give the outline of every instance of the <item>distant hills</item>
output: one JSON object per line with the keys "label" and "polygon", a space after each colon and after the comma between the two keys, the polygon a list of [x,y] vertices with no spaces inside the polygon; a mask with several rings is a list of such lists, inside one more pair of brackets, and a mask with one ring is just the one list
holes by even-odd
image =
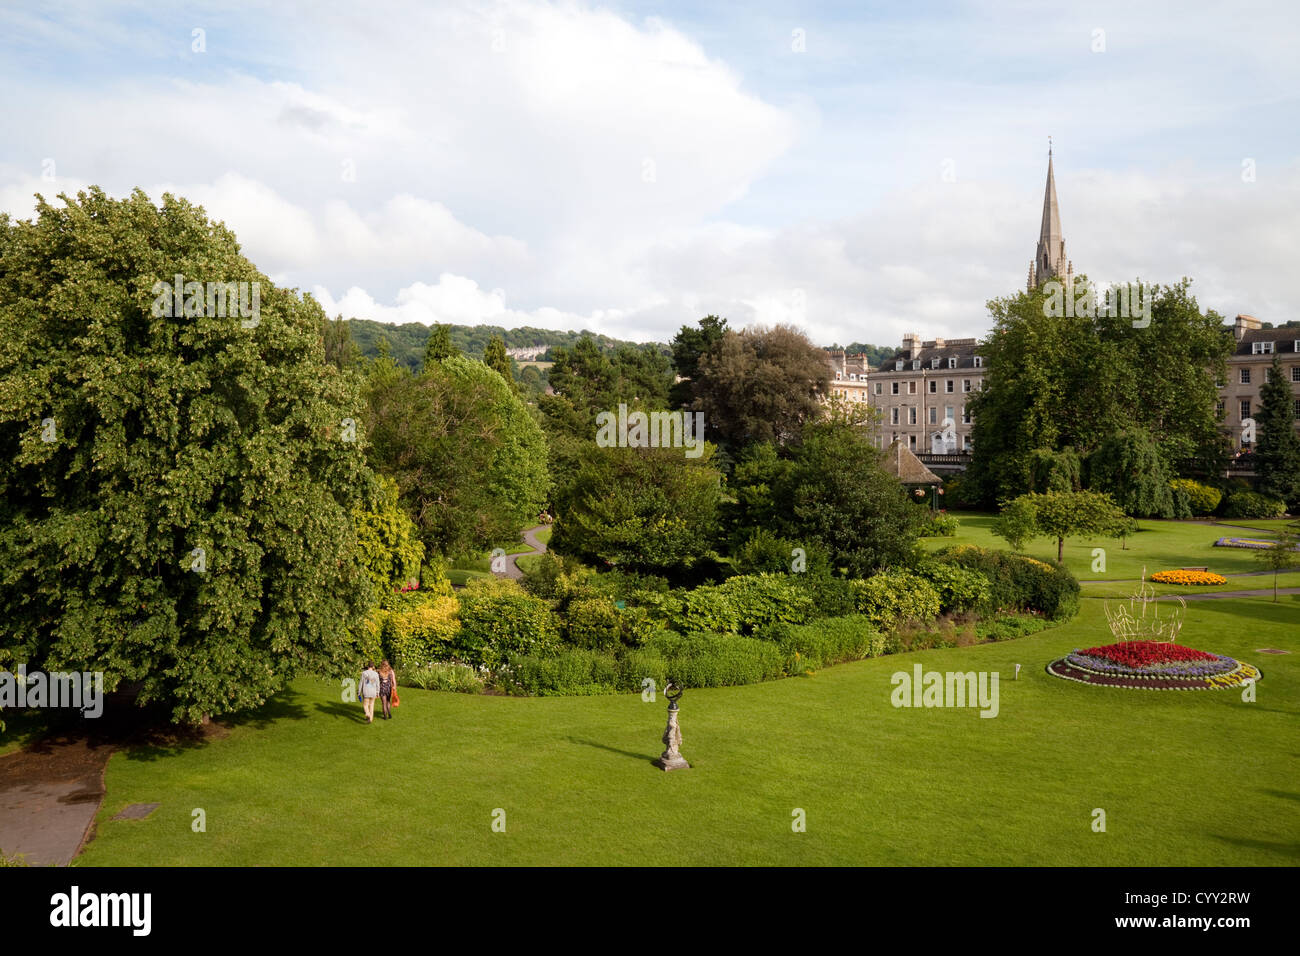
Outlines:
{"label": "distant hills", "polygon": [[[488,325],[450,325],[451,337],[454,345],[467,356],[481,359],[491,335],[501,335],[508,349],[546,347],[548,351],[538,356],[538,361],[549,361],[551,357],[549,350],[556,347],[571,348],[584,335],[592,335],[602,350],[611,350],[623,345],[639,348],[657,348],[668,353],[669,346],[662,343],[639,343],[588,332],[551,330],[529,327],[510,329]],[[387,339],[390,356],[399,364],[417,371],[421,366],[430,327],[421,323],[389,324],[371,320],[353,318],[348,320],[352,338],[362,356],[372,358],[378,357],[380,339]],[[879,346],[862,343],[853,343],[844,348],[851,354],[865,353],[871,366],[875,367],[897,352],[897,346]],[[839,349],[838,344],[828,348]]]}
{"label": "distant hills", "polygon": [[[571,347],[585,334],[591,334],[602,349],[615,349],[623,344],[642,349],[646,344],[611,338],[606,335],[573,331],[564,332],[528,327],[509,329],[488,325],[465,326],[452,324],[450,328],[453,343],[464,355],[481,359],[491,336],[501,335],[508,349],[538,347]],[[371,320],[353,318],[348,320],[352,337],[362,356],[372,359],[378,355],[380,339],[387,339],[390,356],[399,364],[418,370],[421,366],[430,327],[421,323],[389,324]],[[538,356],[538,360],[549,361],[549,351]],[[668,347],[657,343],[648,344],[666,351]]]}

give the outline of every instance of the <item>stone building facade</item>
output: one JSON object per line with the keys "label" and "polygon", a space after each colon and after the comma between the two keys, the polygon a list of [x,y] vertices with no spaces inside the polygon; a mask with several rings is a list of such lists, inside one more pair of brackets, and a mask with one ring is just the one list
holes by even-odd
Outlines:
{"label": "stone building facade", "polygon": [[1232,330],[1237,347],[1227,362],[1227,381],[1220,386],[1219,408],[1225,430],[1235,448],[1245,451],[1254,450],[1244,421],[1257,417],[1262,407],[1260,392],[1270,373],[1274,355],[1280,358],[1283,373],[1292,388],[1292,416],[1300,425],[1300,328],[1263,329],[1260,319],[1247,315],[1237,315]]}

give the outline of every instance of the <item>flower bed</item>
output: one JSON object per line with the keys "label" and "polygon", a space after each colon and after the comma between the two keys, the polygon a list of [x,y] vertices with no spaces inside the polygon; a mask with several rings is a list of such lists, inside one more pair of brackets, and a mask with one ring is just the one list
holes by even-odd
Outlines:
{"label": "flower bed", "polygon": [[1275,541],[1255,538],[1233,537],[1222,537],[1215,542],[1215,547],[1227,547],[1257,549],[1266,549],[1270,548],[1274,545]]}
{"label": "flower bed", "polygon": [[1226,583],[1226,577],[1212,572],[1183,569],[1157,572],[1151,575],[1151,580],[1160,583],[1185,586],[1208,585],[1220,585]]}
{"label": "flower bed", "polygon": [[1169,690],[1223,689],[1260,679],[1261,673],[1254,666],[1231,658],[1173,644],[1147,641],[1126,641],[1103,646],[1076,651],[1047,665],[1048,674],[1072,681],[1103,686]]}

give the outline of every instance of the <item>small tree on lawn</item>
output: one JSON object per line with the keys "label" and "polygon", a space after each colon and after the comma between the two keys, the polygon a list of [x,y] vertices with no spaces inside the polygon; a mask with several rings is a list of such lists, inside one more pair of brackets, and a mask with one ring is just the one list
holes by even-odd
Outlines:
{"label": "small tree on lawn", "polygon": [[1056,538],[1058,547],[1057,561],[1063,561],[1064,538],[1081,535],[1103,535],[1117,538],[1130,530],[1127,517],[1109,495],[1089,491],[1022,494],[1006,506],[994,530],[1017,549],[1029,538],[1047,536]]}
{"label": "small tree on lawn", "polygon": [[1277,573],[1283,570],[1300,564],[1300,523],[1293,523],[1278,530],[1274,542],[1270,547],[1256,551],[1255,556],[1267,569],[1273,570],[1274,602],[1277,602]]}

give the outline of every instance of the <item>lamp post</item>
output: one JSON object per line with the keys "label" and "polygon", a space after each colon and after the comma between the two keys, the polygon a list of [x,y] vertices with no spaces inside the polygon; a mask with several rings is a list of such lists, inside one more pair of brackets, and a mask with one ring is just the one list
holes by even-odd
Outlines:
{"label": "lamp post", "polygon": [[[687,769],[691,766],[680,754],[682,737],[678,723],[678,700],[682,696],[683,690],[670,681],[664,688],[665,697],[669,700],[667,725],[662,740],[666,748],[664,752],[654,764],[664,771]],[[673,694],[674,689],[677,693]]]}

